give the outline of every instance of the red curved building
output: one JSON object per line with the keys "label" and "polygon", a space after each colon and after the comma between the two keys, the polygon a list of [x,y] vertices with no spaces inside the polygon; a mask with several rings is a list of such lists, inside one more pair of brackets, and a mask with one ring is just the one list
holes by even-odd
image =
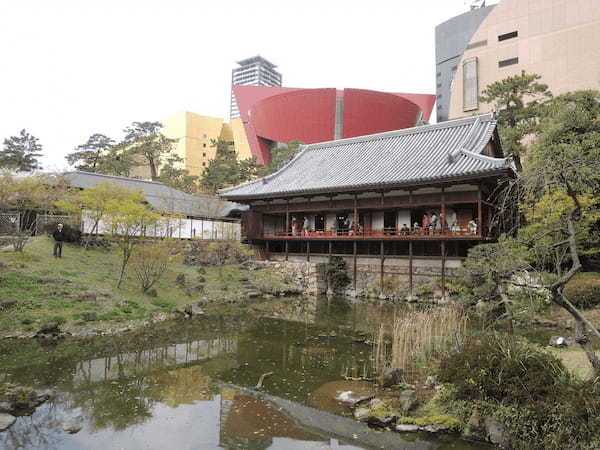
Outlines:
{"label": "red curved building", "polygon": [[274,142],[286,143],[295,140],[308,144],[377,133],[412,127],[421,119],[428,121],[435,102],[435,95],[390,93],[357,89],[337,90],[333,88],[311,89],[253,86],[240,86],[233,88],[251,151],[259,163],[266,165],[269,161],[269,147]]}

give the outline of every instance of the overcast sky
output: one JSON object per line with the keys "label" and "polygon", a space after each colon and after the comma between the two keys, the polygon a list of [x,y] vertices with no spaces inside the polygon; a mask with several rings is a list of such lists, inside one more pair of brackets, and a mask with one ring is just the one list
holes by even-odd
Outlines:
{"label": "overcast sky", "polygon": [[323,87],[360,88],[396,92],[435,93],[434,26],[468,9],[464,0],[360,0],[251,0],[167,0],[0,0],[0,139],[17,134],[23,127],[40,139],[44,149],[43,168],[54,170],[68,168],[63,156],[94,133],[103,133],[120,140],[122,129],[133,121],[159,120],[181,111],[228,118],[231,70],[237,60],[259,54],[276,64],[283,75],[283,86],[313,88]]}

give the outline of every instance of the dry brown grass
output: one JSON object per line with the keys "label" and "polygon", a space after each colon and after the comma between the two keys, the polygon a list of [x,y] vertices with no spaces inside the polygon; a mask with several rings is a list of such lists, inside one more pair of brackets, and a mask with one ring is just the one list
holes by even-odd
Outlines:
{"label": "dry brown grass", "polygon": [[401,369],[408,371],[427,364],[434,358],[454,346],[461,344],[467,327],[467,316],[460,307],[451,305],[419,311],[406,311],[395,316],[391,337],[391,345],[387,345],[385,339],[387,328],[381,325],[375,337],[374,348],[375,366],[380,374],[388,368]]}

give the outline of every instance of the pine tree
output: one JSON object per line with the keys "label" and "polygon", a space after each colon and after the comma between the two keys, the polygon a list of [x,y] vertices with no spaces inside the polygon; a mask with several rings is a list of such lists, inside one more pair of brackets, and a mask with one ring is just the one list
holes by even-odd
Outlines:
{"label": "pine tree", "polygon": [[0,168],[21,172],[30,172],[42,168],[38,160],[42,155],[42,147],[37,138],[27,132],[24,128],[18,136],[12,136],[4,140],[3,148],[0,152]]}
{"label": "pine tree", "polygon": [[96,172],[101,158],[103,157],[103,152],[104,152],[115,144],[114,140],[102,134],[94,134],[89,137],[86,143],[76,147],[75,151],[67,155],[66,158],[70,165],[74,165],[76,169],[89,172]]}

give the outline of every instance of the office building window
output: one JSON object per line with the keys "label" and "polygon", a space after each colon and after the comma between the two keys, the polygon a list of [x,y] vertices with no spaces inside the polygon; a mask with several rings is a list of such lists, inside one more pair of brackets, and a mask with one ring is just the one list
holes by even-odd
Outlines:
{"label": "office building window", "polygon": [[437,78],[441,77],[442,73],[441,72],[437,72],[436,75],[436,77],[439,77]]}
{"label": "office building window", "polygon": [[472,49],[484,46],[488,45],[487,44],[487,40],[482,40],[471,43],[465,48],[468,49]]}
{"label": "office building window", "polygon": [[206,143],[203,143],[203,148],[206,148]]}
{"label": "office building window", "polygon": [[204,151],[203,156],[204,157],[206,157],[206,153]]}
{"label": "office building window", "polygon": [[477,58],[472,58],[467,60],[463,64],[463,111],[473,110],[478,108],[478,63]]}
{"label": "office building window", "polygon": [[512,65],[518,64],[519,60],[519,58],[517,57],[513,57],[515,58],[512,58],[500,61],[498,63],[499,68],[500,68]]}
{"label": "office building window", "polygon": [[202,162],[202,166],[205,167],[206,167],[206,163],[204,162]]}
{"label": "office building window", "polygon": [[514,31],[509,33],[503,34],[498,36],[498,41],[503,41],[514,38],[518,37],[518,31]]}

